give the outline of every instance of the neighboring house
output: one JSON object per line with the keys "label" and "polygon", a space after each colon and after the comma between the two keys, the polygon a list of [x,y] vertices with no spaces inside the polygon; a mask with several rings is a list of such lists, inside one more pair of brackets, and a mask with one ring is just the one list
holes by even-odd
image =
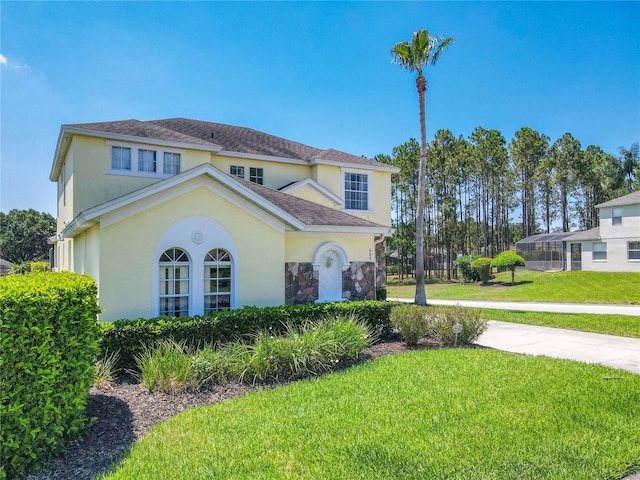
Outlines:
{"label": "neighboring house", "polygon": [[527,268],[545,270],[554,268],[563,268],[567,270],[580,270],[618,272],[640,272],[640,190],[595,206],[599,209],[600,226],[587,231],[537,235],[526,238],[516,243],[516,251],[524,257],[527,263]]}
{"label": "neighboring house", "polygon": [[4,259],[0,258],[0,276],[4,276],[8,275],[11,269],[13,264],[10,262]]}
{"label": "neighboring house", "polygon": [[178,118],[152,121],[132,120],[62,126],[49,179],[58,183],[57,233],[54,242],[55,269],[89,274],[97,280],[103,320],[170,315],[195,315],[218,309],[311,302],[375,298],[375,288],[385,286],[384,237],[391,234],[391,176],[398,168],[339,151],[318,149],[247,128],[215,123]]}

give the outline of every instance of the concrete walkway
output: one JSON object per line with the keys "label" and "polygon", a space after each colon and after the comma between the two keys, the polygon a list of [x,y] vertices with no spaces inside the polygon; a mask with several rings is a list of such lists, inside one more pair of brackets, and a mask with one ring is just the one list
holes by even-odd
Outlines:
{"label": "concrete walkway", "polygon": [[596,363],[640,374],[640,339],[621,337],[554,328],[495,321],[489,321],[487,330],[479,338],[475,343],[485,346],[509,352],[533,355],[541,355],[590,363]]}
{"label": "concrete walkway", "polygon": [[[526,311],[553,312],[560,313],[614,314],[636,316],[640,316],[640,305],[609,305],[587,304],[548,303],[528,302],[508,302],[486,301],[452,300],[445,300],[427,299],[427,303],[431,305],[448,305],[446,306],[459,305],[465,307],[499,309]],[[399,301],[412,303],[413,299],[388,298],[389,301]]]}

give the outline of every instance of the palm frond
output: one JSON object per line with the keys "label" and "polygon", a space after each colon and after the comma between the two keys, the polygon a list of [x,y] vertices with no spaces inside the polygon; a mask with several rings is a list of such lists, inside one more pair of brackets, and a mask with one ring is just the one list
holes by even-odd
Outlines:
{"label": "palm frond", "polygon": [[431,65],[435,65],[444,49],[446,47],[455,41],[455,38],[451,37],[449,37],[445,39],[440,39],[440,37],[438,37],[439,43],[438,47],[437,47],[435,53],[434,51],[431,61]]}

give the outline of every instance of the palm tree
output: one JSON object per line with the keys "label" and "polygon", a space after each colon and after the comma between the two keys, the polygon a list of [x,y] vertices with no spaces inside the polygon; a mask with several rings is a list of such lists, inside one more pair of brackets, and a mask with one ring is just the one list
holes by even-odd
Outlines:
{"label": "palm tree", "polygon": [[453,37],[444,39],[438,36],[431,36],[426,29],[416,31],[413,35],[411,42],[404,41],[396,44],[391,50],[394,62],[398,63],[402,68],[411,72],[417,72],[416,87],[419,95],[421,140],[416,221],[416,286],[415,303],[419,305],[426,305],[424,262],[424,220],[425,196],[426,154],[427,150],[425,105],[426,79],[423,74],[423,70],[430,62],[433,66],[438,60],[445,47],[454,41]]}

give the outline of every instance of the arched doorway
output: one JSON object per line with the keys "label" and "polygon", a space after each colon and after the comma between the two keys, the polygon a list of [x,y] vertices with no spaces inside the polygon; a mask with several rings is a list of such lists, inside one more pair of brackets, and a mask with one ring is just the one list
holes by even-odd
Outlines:
{"label": "arched doorway", "polygon": [[342,279],[342,272],[348,268],[350,264],[346,253],[340,245],[334,242],[329,242],[320,246],[316,252],[313,263],[315,271],[318,271],[318,297],[317,302],[326,302],[339,301],[343,300]]}

